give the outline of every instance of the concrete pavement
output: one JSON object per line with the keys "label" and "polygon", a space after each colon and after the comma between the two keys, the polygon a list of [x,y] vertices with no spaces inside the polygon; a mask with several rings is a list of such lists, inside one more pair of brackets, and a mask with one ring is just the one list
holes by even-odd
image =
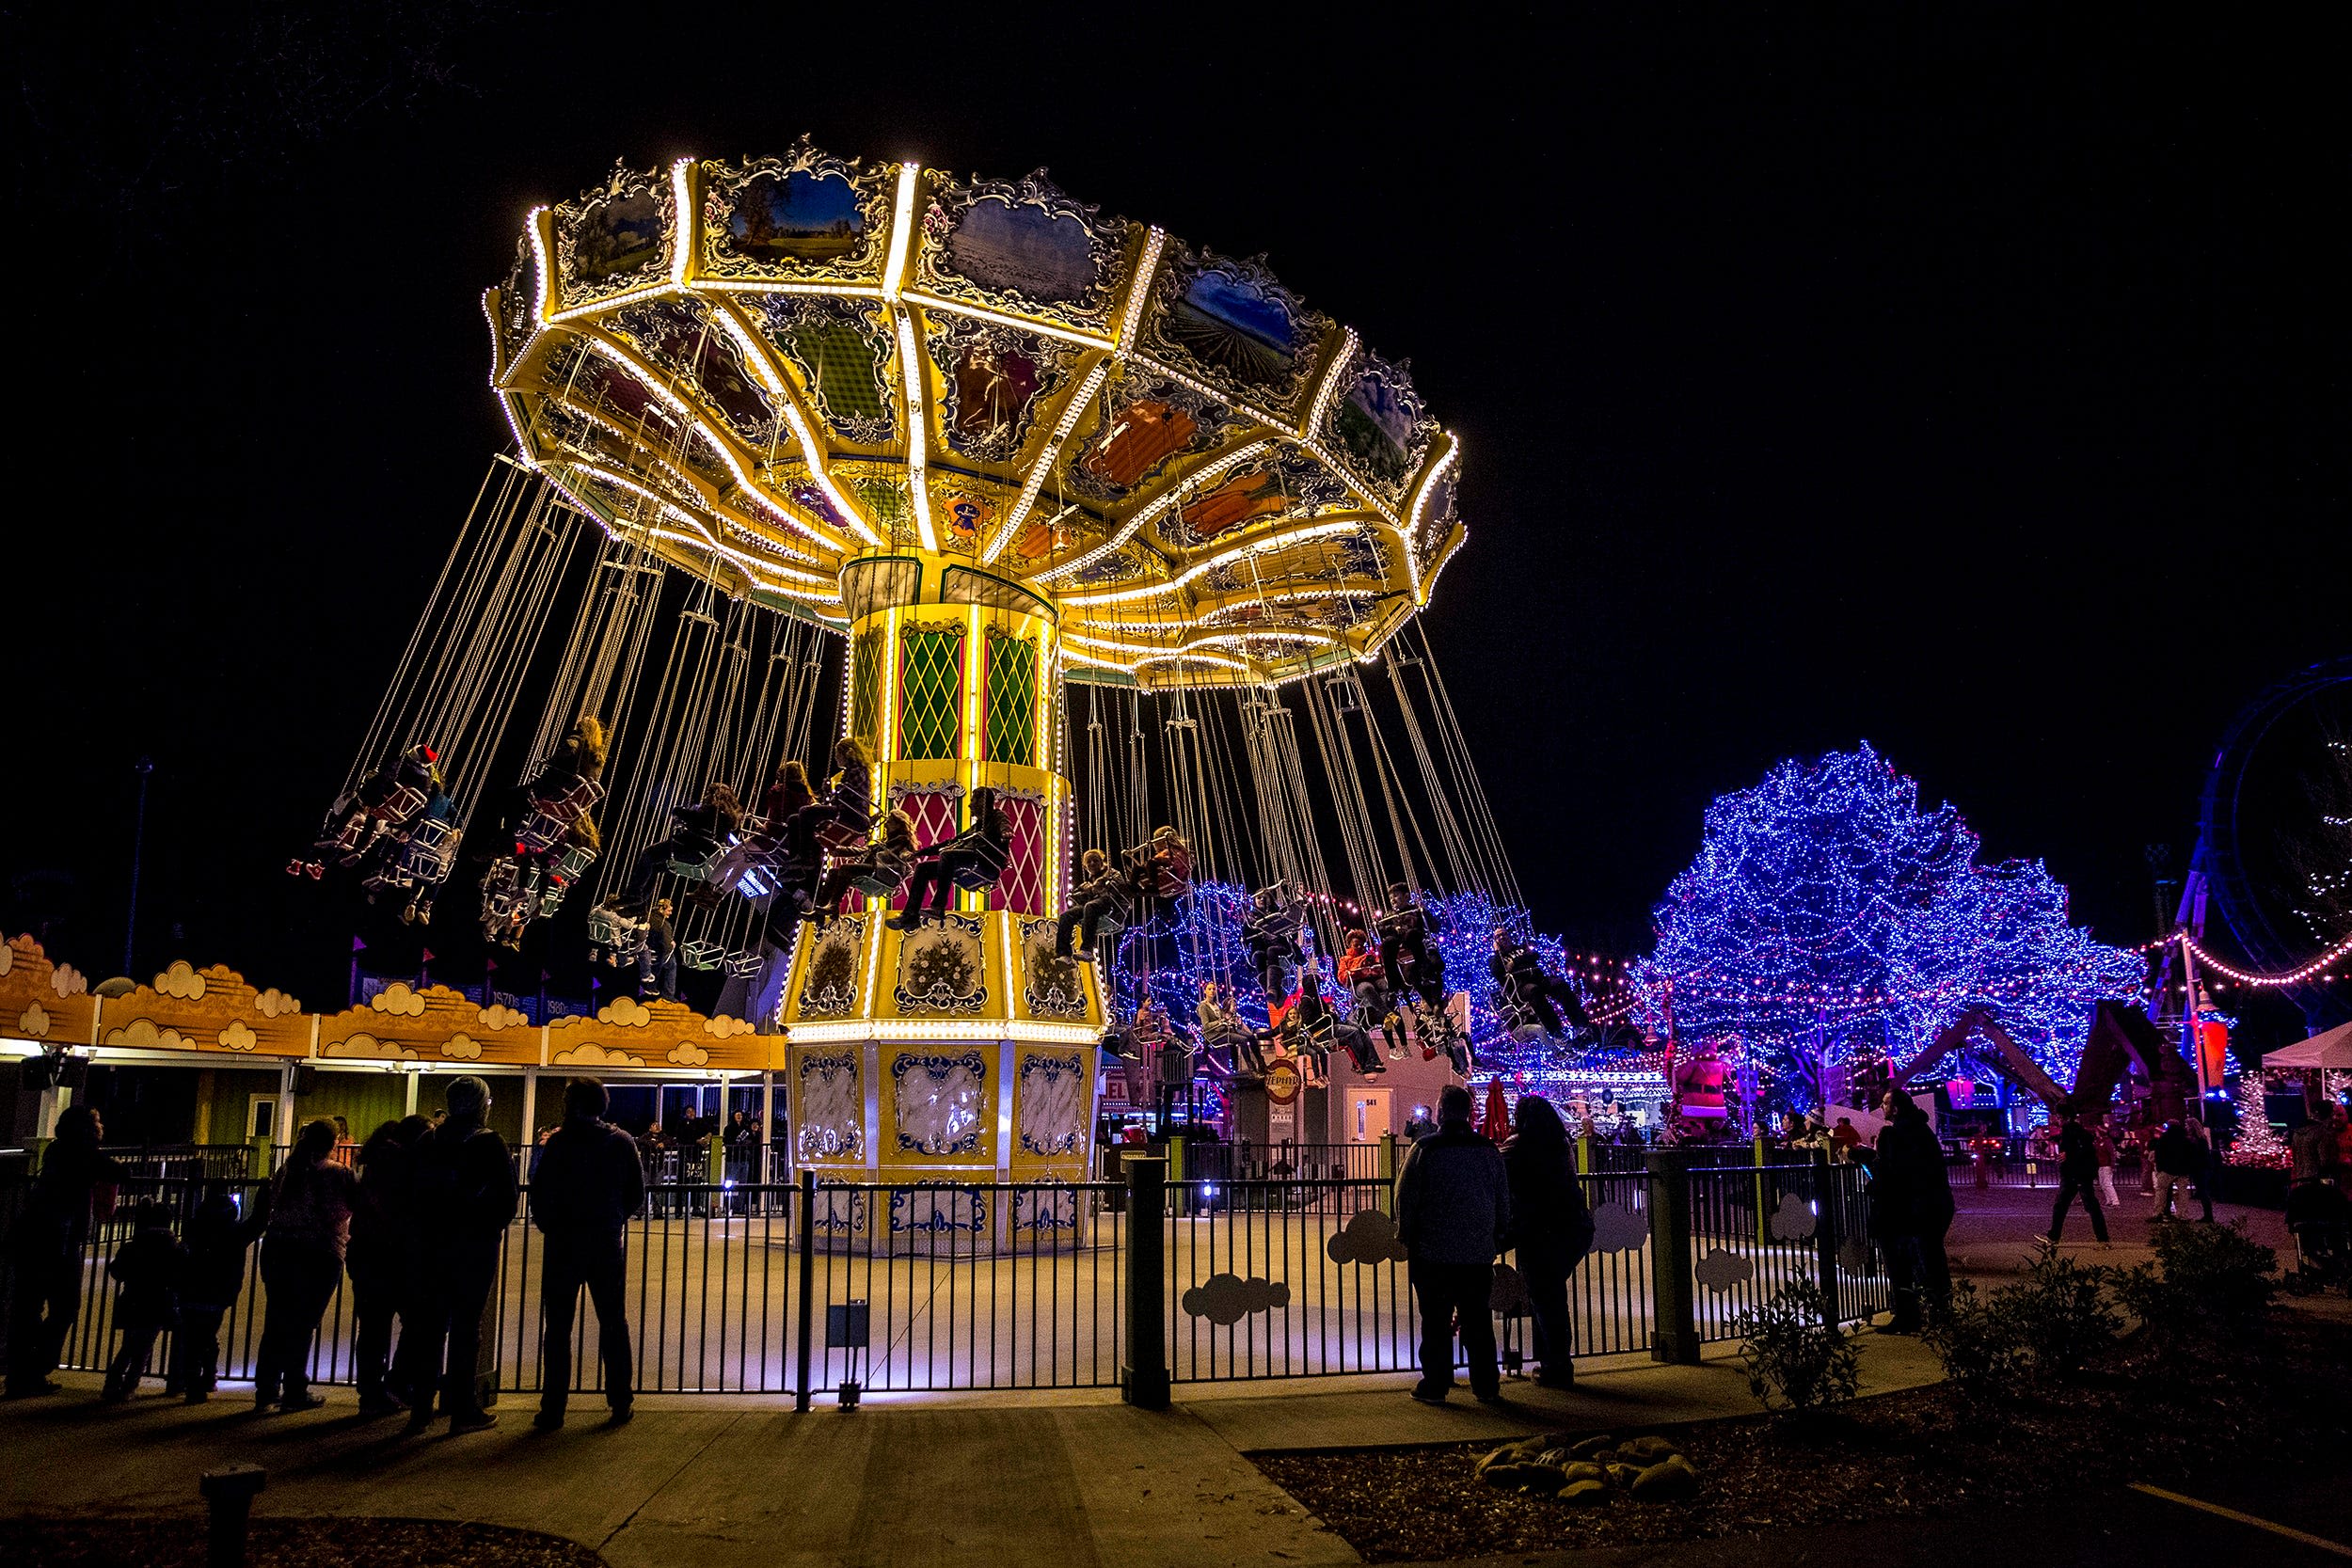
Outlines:
{"label": "concrete pavement", "polygon": [[[465,1519],[559,1533],[596,1548],[616,1565],[924,1565],[993,1560],[1139,1568],[1354,1562],[1358,1556],[1248,1462],[1250,1450],[1488,1440],[1561,1428],[1605,1430],[1748,1413],[1756,1409],[1727,1346],[1697,1368],[1663,1367],[1631,1356],[1589,1364],[1572,1393],[1512,1383],[1513,1408],[1488,1411],[1465,1397],[1433,1408],[1407,1400],[1402,1375],[1184,1389],[1185,1402],[1167,1413],[1137,1412],[1096,1392],[954,1398],[872,1397],[861,1411],[792,1414],[787,1401],[643,1395],[630,1426],[608,1431],[593,1402],[574,1402],[571,1425],[557,1434],[532,1432],[529,1402],[508,1396],[496,1430],[466,1437],[403,1438],[398,1420],[363,1421],[344,1390],[313,1415],[257,1418],[232,1397],[195,1409],[152,1397],[108,1408],[94,1402],[96,1379],[72,1373],[61,1397],[0,1405],[0,1514],[167,1513],[194,1508],[199,1473],[230,1462],[259,1463],[271,1473],[261,1513]],[[1882,1391],[1931,1380],[1936,1369],[1915,1340],[1864,1337],[1866,1390]]]}

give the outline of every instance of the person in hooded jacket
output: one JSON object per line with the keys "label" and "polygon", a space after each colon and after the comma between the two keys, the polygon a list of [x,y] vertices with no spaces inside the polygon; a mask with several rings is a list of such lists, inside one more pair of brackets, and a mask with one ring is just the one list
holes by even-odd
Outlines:
{"label": "person in hooded jacket", "polygon": [[264,1324],[256,1357],[254,1402],[258,1411],[276,1405],[289,1413],[314,1408],[326,1402],[308,1389],[310,1345],[342,1273],[358,1194],[358,1180],[348,1167],[331,1162],[338,1133],[332,1121],[318,1117],[304,1125],[272,1183],[269,1219],[263,1234],[261,1272],[267,1297]]}
{"label": "person in hooded jacket", "polygon": [[1926,1115],[1904,1090],[1888,1088],[1883,1101],[1887,1119],[1869,1160],[1871,1221],[1887,1252],[1893,1309],[1885,1332],[1902,1334],[1917,1333],[1928,1314],[1940,1315],[1950,1303],[1950,1277],[1945,1241],[1956,1211],[1943,1148]]}
{"label": "person in hooded jacket", "polygon": [[241,1212],[241,1200],[230,1183],[213,1180],[185,1226],[184,1242],[189,1256],[182,1276],[180,1324],[173,1338],[172,1370],[166,1388],[192,1405],[206,1402],[217,1386],[221,1324],[239,1298],[246,1276],[249,1248],[262,1235],[269,1216],[269,1187],[263,1186],[255,1193],[250,1214]]}
{"label": "person in hooded jacket", "polygon": [[477,1384],[483,1317],[496,1280],[503,1237],[516,1212],[519,1197],[513,1163],[502,1138],[485,1125],[490,1103],[489,1085],[469,1073],[452,1080],[446,1092],[447,1117],[415,1146],[412,1188],[414,1279],[420,1316],[403,1338],[418,1342],[408,1427],[413,1433],[432,1424],[436,1385],[453,1433],[483,1430],[496,1423],[496,1415],[482,1408]]}
{"label": "person in hooded jacket", "polygon": [[597,1317],[605,1397],[612,1425],[630,1419],[633,1397],[632,1348],[626,1316],[627,1225],[644,1211],[646,1192],[636,1141],[604,1118],[610,1104],[607,1089],[593,1078],[572,1078],[564,1087],[565,1119],[539,1150],[532,1173],[531,1219],[546,1238],[541,1295],[544,1319],[542,1396],[533,1425],[544,1432],[563,1425],[572,1379],[571,1340],[580,1292],[585,1287]]}
{"label": "person in hooded jacket", "polygon": [[1439,1092],[1437,1132],[1415,1142],[1398,1177],[1394,1204],[1397,1230],[1407,1253],[1408,1275],[1421,1320],[1420,1378],[1410,1392],[1421,1402],[1442,1402],[1453,1384],[1453,1341],[1457,1319],[1473,1396],[1483,1403],[1502,1402],[1491,1297],[1495,1259],[1510,1229],[1512,1214],[1508,1178],[1502,1153],[1471,1126],[1471,1098],[1464,1085],[1449,1083]]}
{"label": "person in hooded jacket", "polygon": [[1502,1149],[1510,1188],[1511,1226],[1508,1238],[1533,1301],[1540,1387],[1565,1388],[1574,1385],[1574,1339],[1567,1295],[1568,1277],[1592,1248],[1595,1227],[1565,1127],[1555,1107],[1543,1095],[1522,1094],[1513,1111],[1514,1134]]}
{"label": "person in hooded jacket", "polygon": [[15,1399],[58,1391],[50,1374],[57,1368],[64,1340],[77,1319],[82,1294],[84,1259],[94,1220],[111,1218],[123,1168],[102,1150],[103,1124],[94,1108],[72,1104],[58,1114],[40,1171],[9,1233],[14,1265],[9,1308],[7,1397]]}

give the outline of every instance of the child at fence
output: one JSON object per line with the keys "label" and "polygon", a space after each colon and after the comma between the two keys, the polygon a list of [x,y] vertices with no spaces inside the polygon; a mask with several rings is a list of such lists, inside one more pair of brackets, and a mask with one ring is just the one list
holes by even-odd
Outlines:
{"label": "child at fence", "polygon": [[159,1334],[176,1322],[179,1285],[187,1254],[169,1227],[167,1212],[160,1203],[145,1199],[134,1211],[134,1234],[110,1261],[107,1272],[119,1285],[114,1322],[121,1336],[121,1345],[108,1366],[101,1399],[107,1403],[126,1402],[135,1390]]}
{"label": "child at fence", "polygon": [[180,1318],[166,1390],[191,1404],[205,1402],[217,1386],[221,1325],[242,1293],[249,1250],[268,1220],[267,1187],[256,1191],[249,1214],[241,1212],[240,1200],[228,1182],[213,1181],[185,1227],[187,1259],[182,1277]]}

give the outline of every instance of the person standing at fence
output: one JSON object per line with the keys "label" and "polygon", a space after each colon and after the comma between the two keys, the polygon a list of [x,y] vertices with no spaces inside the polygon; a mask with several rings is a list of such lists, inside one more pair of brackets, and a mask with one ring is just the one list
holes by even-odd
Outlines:
{"label": "person standing at fence", "polygon": [[1888,1088],[1882,1102],[1887,1121],[1879,1134],[1869,1164],[1871,1218],[1888,1256],[1892,1312],[1885,1333],[1916,1334],[1928,1316],[1940,1316],[1950,1304],[1950,1282],[1946,1239],[1956,1212],[1943,1149],[1926,1115],[1904,1090]]}
{"label": "person standing at fence", "polygon": [[1469,1090],[1458,1084],[1447,1084],[1439,1093],[1437,1132],[1414,1143],[1397,1180],[1395,1214],[1421,1320],[1420,1379],[1410,1392],[1415,1400],[1441,1403],[1453,1385],[1453,1343],[1457,1317],[1473,1396],[1485,1404],[1502,1402],[1495,1332],[1490,1302],[1495,1260],[1511,1224],[1509,1180],[1501,1150],[1471,1128],[1472,1103]]}
{"label": "person standing at fence", "polygon": [[93,1108],[72,1104],[58,1114],[50,1145],[10,1236],[14,1265],[8,1339],[8,1397],[14,1399],[56,1392],[58,1386],[51,1377],[79,1312],[85,1257],[93,1219],[111,1218],[123,1168],[102,1151],[103,1123]]}
{"label": "person standing at fence", "polygon": [[1508,1237],[1533,1301],[1540,1387],[1562,1388],[1573,1386],[1573,1326],[1568,1308],[1567,1284],[1570,1275],[1591,1249],[1596,1232],[1564,1121],[1546,1097],[1525,1093],[1513,1110],[1513,1135],[1502,1150],[1510,1196],[1511,1227]]}
{"label": "person standing at fence", "polygon": [[411,1330],[419,1344],[408,1429],[413,1433],[432,1424],[437,1384],[453,1434],[494,1426],[497,1416],[482,1408],[477,1387],[483,1317],[495,1285],[505,1230],[517,1210],[517,1187],[510,1155],[501,1136],[483,1125],[490,1105],[489,1085],[478,1076],[463,1075],[449,1083],[446,1118],[417,1144],[412,1192],[419,1317]]}
{"label": "person standing at fence", "polygon": [[119,1348],[109,1363],[100,1400],[110,1403],[127,1402],[135,1391],[159,1335],[177,1323],[179,1291],[188,1253],[172,1232],[163,1205],[149,1199],[136,1205],[133,1236],[108,1263],[107,1273],[119,1285],[113,1323],[121,1337]]}
{"label": "person standing at fence", "polygon": [[565,1085],[565,1119],[539,1154],[531,1183],[531,1220],[546,1238],[541,1295],[544,1321],[541,1405],[532,1425],[547,1432],[563,1426],[572,1380],[571,1339],[580,1291],[586,1288],[598,1321],[599,1347],[611,1425],[626,1423],[632,1414],[633,1382],[631,1345],[626,1313],[627,1226],[644,1210],[646,1191],[635,1140],[604,1118],[610,1103],[607,1089],[594,1079],[573,1078]]}
{"label": "person standing at fence", "polygon": [[331,1160],[338,1139],[334,1122],[320,1117],[305,1124],[273,1182],[269,1217],[263,1234],[261,1271],[267,1300],[264,1324],[257,1354],[254,1402],[258,1411],[276,1405],[288,1412],[312,1409],[326,1402],[308,1387],[310,1344],[342,1274],[358,1185],[352,1169]]}
{"label": "person standing at fence", "polygon": [[406,1400],[388,1383],[395,1315],[403,1316],[410,1251],[410,1166],[413,1146],[423,1126],[388,1120],[374,1131],[358,1154],[359,1202],[354,1212],[346,1260],[353,1289],[356,1327],[355,1373],[362,1414],[388,1415],[405,1408]]}
{"label": "person standing at fence", "polygon": [[2057,1141],[2059,1164],[2059,1185],[2045,1246],[2053,1250],[2061,1240],[2063,1224],[2071,1204],[2078,1195],[2089,1215],[2095,1239],[2103,1245],[2108,1243],[2107,1227],[2096,1189],[2097,1160],[2095,1140],[2081,1125],[2075,1109],[2068,1104],[2058,1110],[2060,1124]]}
{"label": "person standing at fence", "polygon": [[2174,1189],[2196,1176],[2201,1163],[2198,1148],[2179,1117],[2167,1123],[2155,1140],[2152,1151],[2156,1170],[2153,1221],[2173,1220]]}
{"label": "person standing at fence", "polygon": [[184,1241],[189,1257],[183,1277],[179,1326],[173,1339],[173,1360],[166,1392],[178,1394],[188,1405],[207,1402],[217,1385],[221,1325],[243,1291],[250,1245],[261,1236],[269,1213],[269,1187],[261,1187],[253,1196],[253,1212],[242,1215],[238,1196],[229,1182],[213,1181],[185,1227]]}

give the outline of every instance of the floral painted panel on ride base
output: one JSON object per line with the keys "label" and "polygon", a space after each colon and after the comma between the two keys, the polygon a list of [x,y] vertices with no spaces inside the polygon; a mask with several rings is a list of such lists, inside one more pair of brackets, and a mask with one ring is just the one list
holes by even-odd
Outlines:
{"label": "floral painted panel on ride base", "polygon": [[1081,967],[1074,958],[1056,956],[1056,919],[1042,917],[1019,921],[1024,958],[1024,1006],[1031,1018],[1078,1022],[1087,1019],[1088,1002]]}
{"label": "floral painted panel on ride base", "polygon": [[937,1157],[973,1154],[979,1148],[982,1110],[991,1103],[986,1059],[977,1050],[956,1053],[900,1053],[891,1061],[893,1116],[898,1151]]}
{"label": "floral painted panel on ride base", "polygon": [[800,1055],[791,1107],[795,1150],[802,1160],[856,1160],[865,1154],[865,1103],[860,1082],[860,1053],[854,1048],[835,1053],[809,1053]]}
{"label": "floral painted panel on ride base", "polygon": [[811,942],[798,1001],[798,1017],[809,1020],[852,1016],[857,1011],[862,974],[866,915],[846,915],[830,923]]}
{"label": "floral painted panel on ride base", "polygon": [[950,911],[944,916],[946,925],[929,925],[904,933],[898,943],[898,963],[893,996],[898,1015],[903,1018],[976,1016],[987,1011],[989,1001],[982,919]]}

